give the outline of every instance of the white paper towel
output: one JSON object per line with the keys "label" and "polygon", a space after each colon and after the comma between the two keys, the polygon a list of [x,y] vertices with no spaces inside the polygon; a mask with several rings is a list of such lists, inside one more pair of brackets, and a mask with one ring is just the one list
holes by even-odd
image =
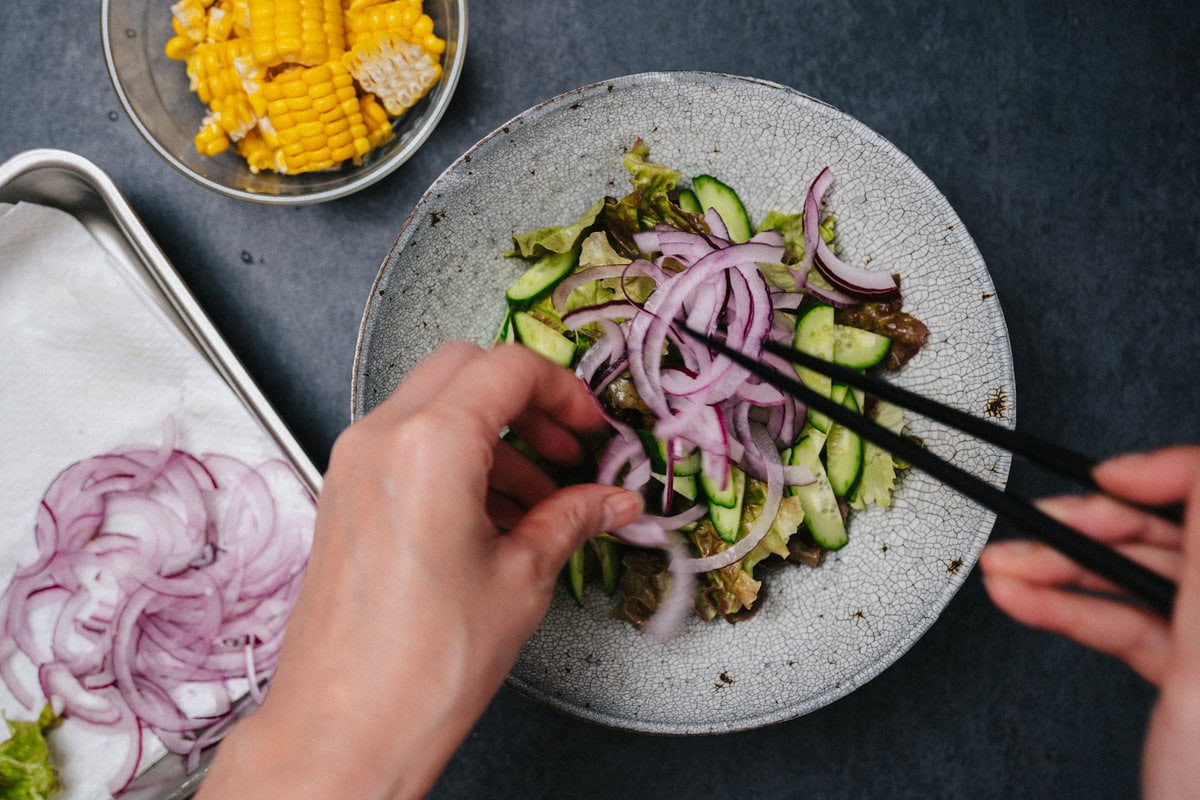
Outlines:
{"label": "white paper towel", "polygon": [[[208,361],[198,352],[126,265],[111,256],[77,219],[65,211],[33,204],[0,205],[0,431],[0,587],[6,586],[16,567],[31,562],[36,554],[33,538],[36,509],[46,489],[61,470],[78,460],[131,444],[160,445],[166,419],[174,420],[176,447],[195,453],[227,453],[253,465],[284,456]],[[68,720],[51,738],[65,790],[55,800],[92,800],[109,796],[104,781],[121,760],[120,745]],[[40,709],[24,709],[0,684],[0,707],[12,718],[32,719]],[[164,752],[160,743],[147,739],[143,768]],[[30,664],[24,675],[36,675]]]}

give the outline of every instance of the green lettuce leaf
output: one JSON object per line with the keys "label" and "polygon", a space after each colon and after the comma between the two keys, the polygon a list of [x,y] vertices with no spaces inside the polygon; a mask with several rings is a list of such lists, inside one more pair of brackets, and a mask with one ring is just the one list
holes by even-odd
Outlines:
{"label": "green lettuce leaf", "polygon": [[[783,235],[785,252],[790,263],[802,261],[805,252],[803,234],[803,213],[787,214],[771,209],[764,217],[757,229],[760,232],[766,230],[775,230]],[[831,216],[820,222],[819,228],[822,239],[828,244],[832,244],[835,234],[835,219]]]}
{"label": "green lettuce leaf", "polygon": [[36,721],[14,721],[4,718],[10,734],[8,739],[0,744],[0,794],[7,800],[45,800],[58,790],[59,784],[45,735],[50,730],[57,726],[61,720],[47,703]]}
{"label": "green lettuce leaf", "polygon": [[[776,517],[766,535],[741,561],[741,568],[748,573],[752,573],[755,566],[770,555],[776,555],[782,558],[789,557],[788,541],[800,528],[804,515],[799,497],[790,495],[782,498]],[[761,512],[761,506],[753,506],[745,510],[742,525],[742,535],[746,534]]]}
{"label": "green lettuce leaf", "polygon": [[509,256],[534,257],[550,252],[565,253],[576,247],[584,236],[593,226],[605,203],[603,199],[596,202],[574,222],[568,225],[547,227],[513,235],[514,249],[505,254]]}
{"label": "green lettuce leaf", "polygon": [[648,161],[649,147],[639,138],[627,152],[623,162],[626,168],[631,174],[631,182],[636,189],[641,191],[645,198],[654,198],[667,195],[674,190],[682,177],[681,173],[665,165]]}
{"label": "green lettuce leaf", "polygon": [[605,232],[601,231],[595,231],[587,236],[582,242],[580,256],[578,262],[577,271],[594,266],[604,266],[618,264],[622,265],[632,263],[630,259],[619,254],[611,245]]}
{"label": "green lettuce leaf", "polygon": [[[700,575],[700,587],[695,603],[696,611],[706,622],[719,615],[728,619],[752,608],[761,588],[761,582],[756,580],[747,572],[741,569],[738,562]],[[704,518],[690,535],[701,556],[708,556],[727,548],[728,544],[720,539],[710,521]]]}
{"label": "green lettuce leaf", "polygon": [[784,291],[795,291],[797,287],[795,280],[786,264],[773,262],[757,262],[757,268],[769,285]]}
{"label": "green lettuce leaf", "polygon": [[[896,481],[896,470],[899,463],[885,450],[870,442],[864,440],[863,459],[863,471],[858,485],[850,502],[851,508],[862,509],[871,503],[885,509],[890,506]],[[896,405],[877,400],[871,415],[875,422],[895,433],[901,433],[904,421],[902,409]]]}

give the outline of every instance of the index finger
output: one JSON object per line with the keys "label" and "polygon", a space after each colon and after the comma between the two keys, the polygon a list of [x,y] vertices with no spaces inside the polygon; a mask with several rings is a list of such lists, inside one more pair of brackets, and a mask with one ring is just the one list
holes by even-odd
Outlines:
{"label": "index finger", "polygon": [[386,424],[395,424],[410,416],[435,398],[464,366],[482,355],[484,351],[476,345],[465,342],[456,341],[443,344],[413,369],[384,401],[370,413],[373,418]]}
{"label": "index finger", "polygon": [[596,400],[581,380],[568,370],[523,346],[503,344],[466,363],[444,386],[436,401],[444,411],[460,412],[478,424],[490,435],[494,435],[531,409],[544,414],[567,429],[584,430],[599,428],[605,422]]}

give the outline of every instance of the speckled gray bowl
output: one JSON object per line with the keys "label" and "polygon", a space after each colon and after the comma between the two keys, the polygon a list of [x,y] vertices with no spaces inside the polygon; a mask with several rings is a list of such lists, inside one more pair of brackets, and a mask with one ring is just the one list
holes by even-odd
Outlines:
{"label": "speckled gray bowl", "polygon": [[[799,211],[808,182],[827,164],[837,177],[830,198],[844,258],[883,266],[902,275],[907,308],[925,321],[933,333],[926,349],[895,377],[898,383],[981,415],[992,414],[1012,425],[1015,398],[1008,332],[985,265],[961,221],[926,176],[895,147],[849,116],[786,87],[759,80],[705,73],[677,72],[633,75],[581,88],[528,110],[485,138],[451,166],[430,188],[404,226],[384,263],[365,309],[354,370],[353,417],[359,418],[386,397],[409,369],[446,339],[463,338],[487,345],[502,322],[505,286],[521,271],[521,263],[502,257],[514,232],[573,220],[597,198],[629,190],[621,155],[640,136],[651,146],[651,158],[691,174],[713,173],[738,189],[753,220],[770,210]],[[595,587],[579,607],[561,589],[546,620],[524,649],[508,683],[514,688],[572,715],[612,726],[655,733],[696,734],[746,729],[796,717],[843,697],[895,661],[926,631],[962,584],[993,526],[994,516],[911,469],[904,474],[892,508],[854,515],[849,544],[817,569],[795,568],[771,573],[766,600],[758,616],[735,625],[693,621],[672,642],[659,643],[608,617],[612,600]],[[1008,479],[1008,455],[918,419],[908,428],[934,450],[1000,486]]]}

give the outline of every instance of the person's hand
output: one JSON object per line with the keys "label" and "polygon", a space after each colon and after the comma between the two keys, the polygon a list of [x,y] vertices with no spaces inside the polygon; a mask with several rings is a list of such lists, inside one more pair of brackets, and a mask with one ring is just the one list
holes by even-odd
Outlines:
{"label": "person's hand", "polygon": [[465,344],[446,345],[416,369],[389,399],[342,434],[335,445],[319,503],[313,550],[300,598],[290,619],[279,662],[263,706],[237,725],[223,743],[197,798],[410,798],[424,794],[506,677],[525,641],[546,612],[557,576],[570,553],[592,535],[630,523],[641,511],[641,497],[612,486],[580,485],[560,490],[535,464],[498,438],[506,425],[550,461],[571,462],[583,454],[574,434],[602,427],[603,419],[593,397],[577,378],[527,349],[506,345],[486,352]]}
{"label": "person's hand", "polygon": [[1101,464],[1093,474],[1099,486],[1111,495],[1144,505],[1186,504],[1182,529],[1101,496],[1052,498],[1038,503],[1041,508],[1064,523],[1116,548],[1128,556],[1177,582],[1178,592],[1172,619],[1166,621],[1129,603],[1103,597],[1118,590],[1043,544],[1020,541],[997,542],[986,546],[980,561],[988,593],[998,607],[1022,623],[1061,634],[1090,647],[1119,658],[1160,690],[1148,733],[1143,764],[1144,798],[1200,798],[1200,575],[1200,446],[1180,446],[1151,453],[1122,456]]}

